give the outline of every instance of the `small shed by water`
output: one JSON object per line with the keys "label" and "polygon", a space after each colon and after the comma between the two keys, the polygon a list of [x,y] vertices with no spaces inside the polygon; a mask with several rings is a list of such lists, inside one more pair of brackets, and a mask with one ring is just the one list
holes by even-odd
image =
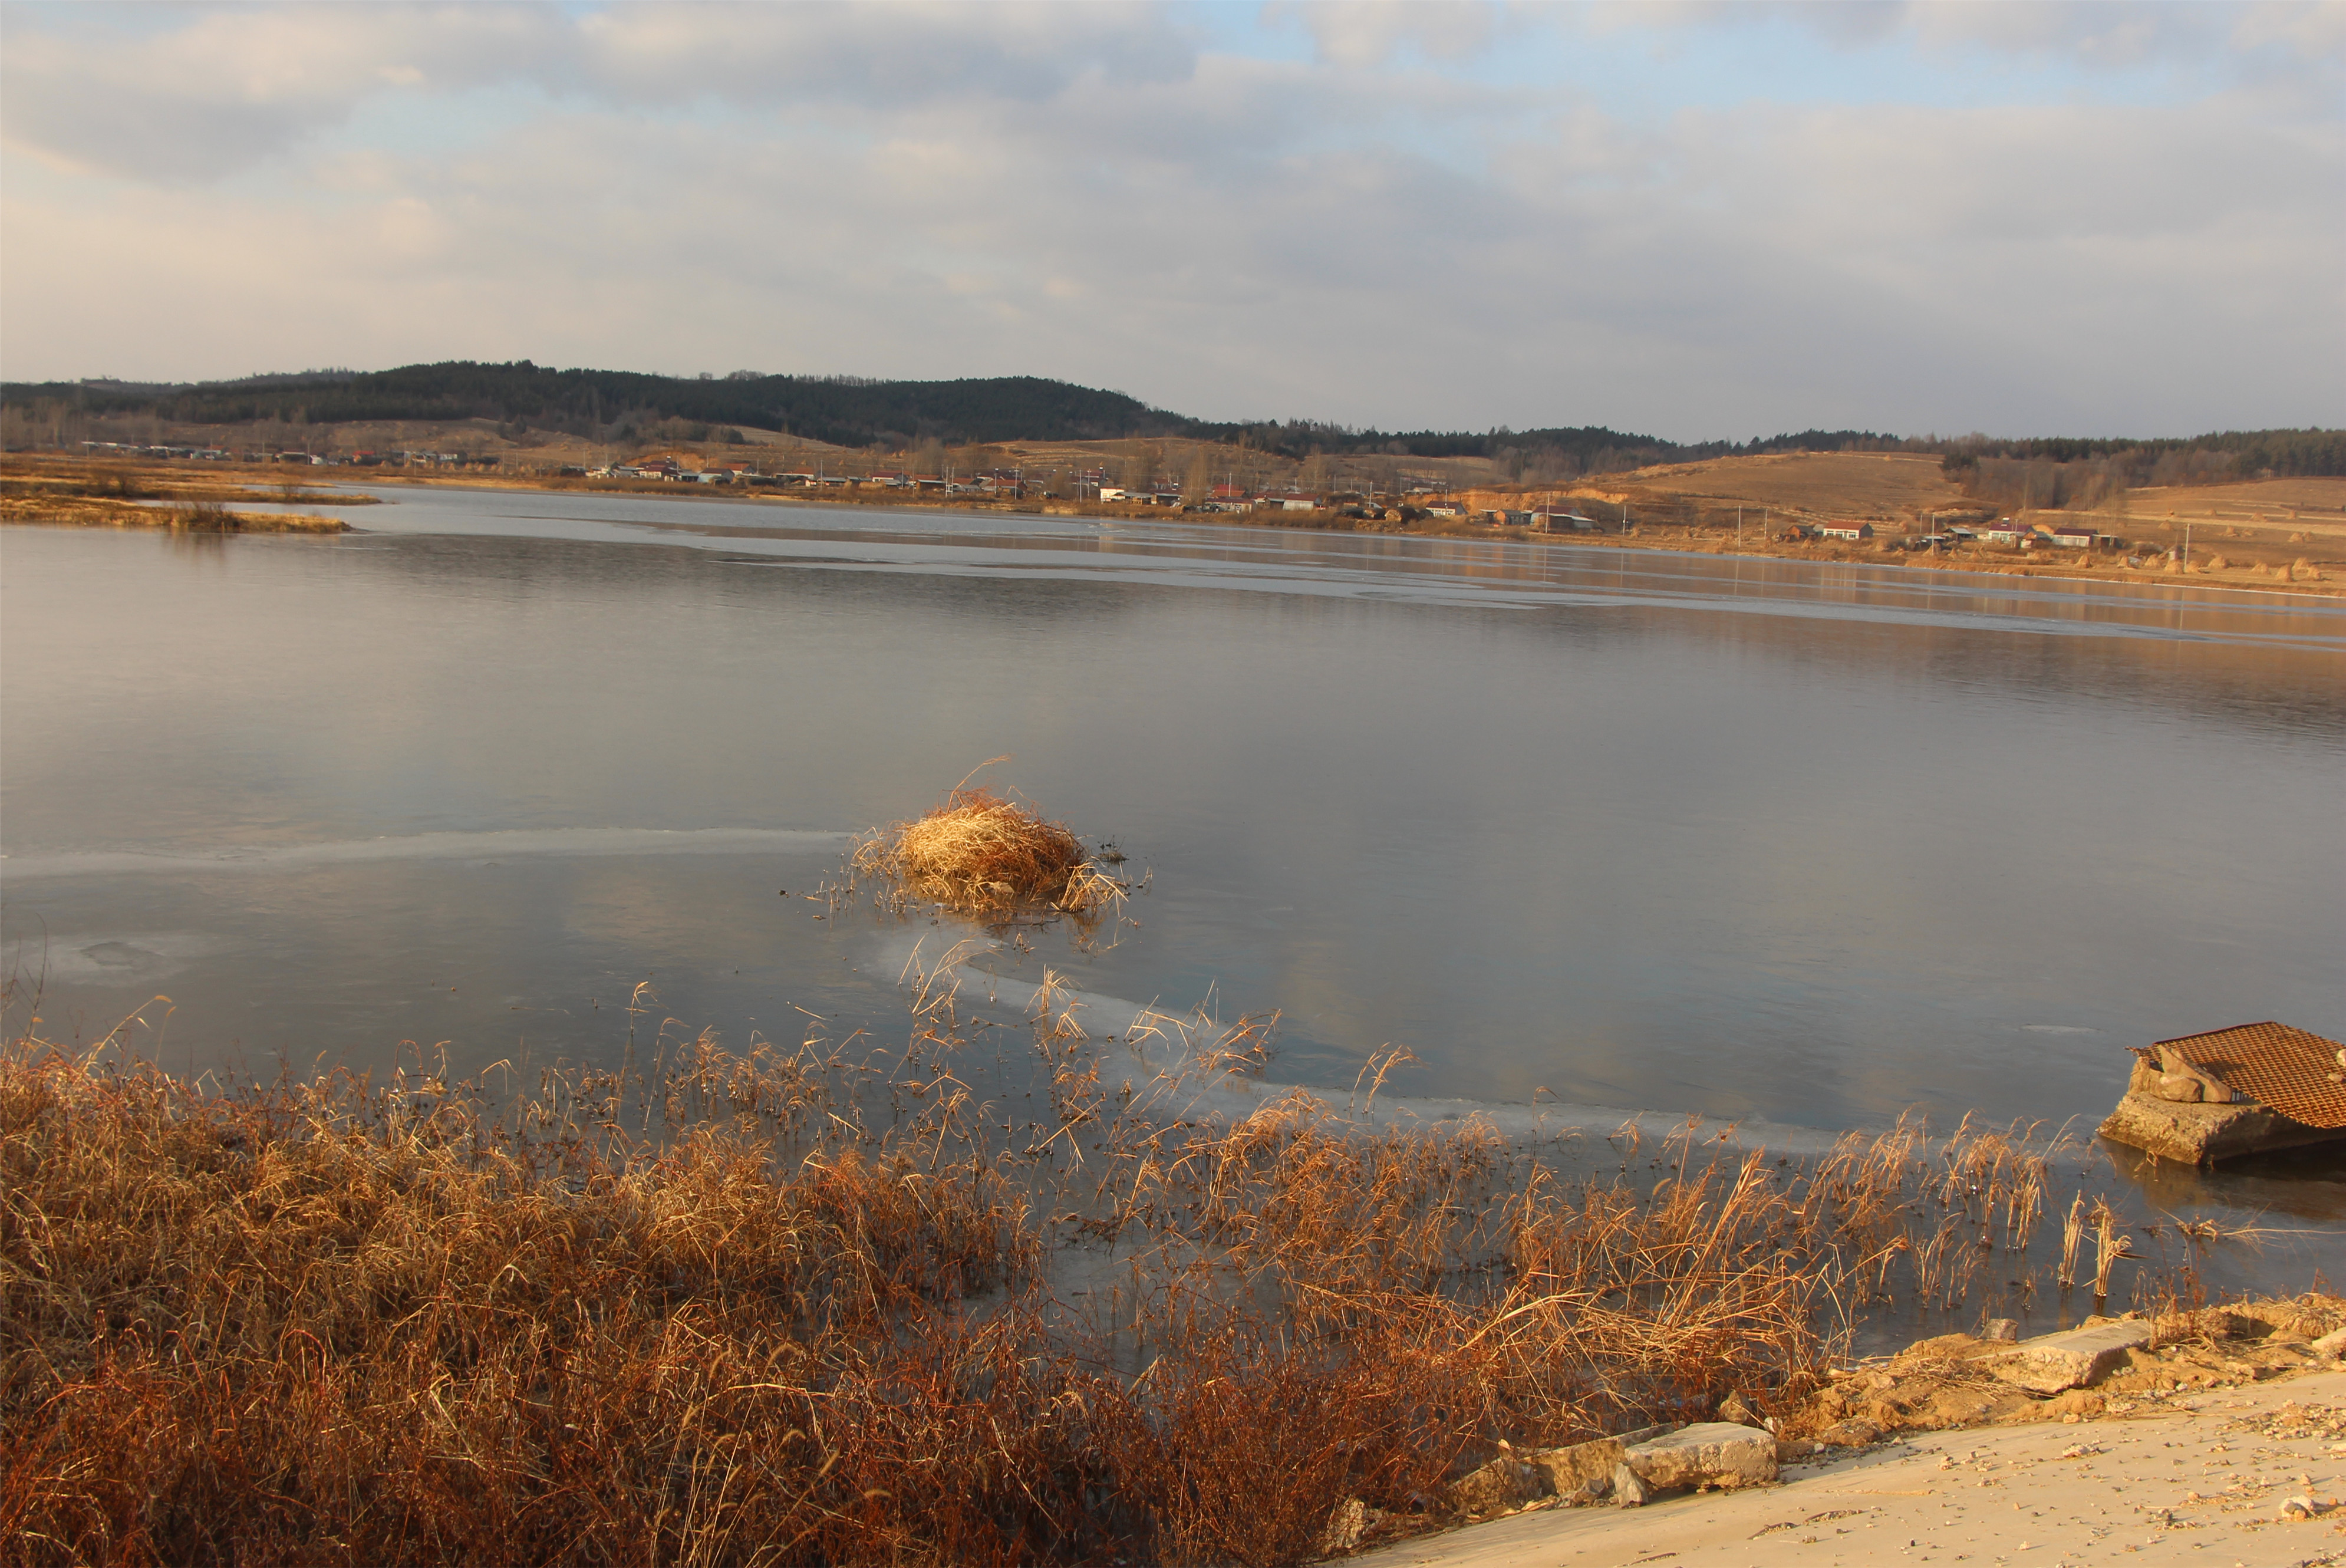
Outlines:
{"label": "small shed by water", "polygon": [[2346,1044],[2292,1026],[2268,1021],[2183,1036],[2133,1049],[2136,1059],[2125,1095],[2099,1130],[2102,1135],[2155,1155],[2198,1164],[2346,1138]]}

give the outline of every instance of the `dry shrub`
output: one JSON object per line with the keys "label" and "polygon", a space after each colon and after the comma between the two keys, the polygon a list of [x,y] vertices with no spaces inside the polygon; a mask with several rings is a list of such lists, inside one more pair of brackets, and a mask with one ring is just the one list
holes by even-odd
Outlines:
{"label": "dry shrub", "polygon": [[1069,1374],[1042,1359],[1028,1316],[962,1311],[970,1293],[1015,1287],[1038,1257],[1023,1198],[991,1171],[840,1156],[775,1180],[770,1147],[709,1127],[635,1164],[497,1135],[457,1103],[406,1118],[347,1077],[208,1098],[150,1069],[107,1075],[64,1054],[19,1044],[0,1065],[0,1254],[7,1264],[0,1349],[0,1528],[36,1562],[178,1563],[350,1560],[383,1563],[1022,1561],[1065,1553],[1063,1522],[1084,1518],[1078,1494],[1052,1496],[1071,1459],[1051,1409]]}
{"label": "dry shrub", "polygon": [[867,834],[850,852],[852,871],[897,885],[910,894],[968,911],[989,912],[1035,906],[1088,911],[1122,897],[1126,887],[1088,861],[1080,840],[1065,825],[985,789],[964,786],[951,792],[944,804],[918,819]]}
{"label": "dry shrub", "polygon": [[[1446,1517],[1446,1484],[1509,1441],[1537,1446],[1715,1411],[1731,1392],[1768,1411],[1798,1412],[1842,1356],[1857,1303],[1959,1301],[1975,1268],[2019,1272],[2045,1177],[2041,1150],[2003,1132],[1931,1141],[1911,1124],[1797,1164],[1719,1146],[1692,1123],[1607,1172],[1566,1180],[1547,1159],[1473,1119],[1405,1129],[1296,1092],[1229,1121],[1195,1115],[1196,1078],[1124,1084],[1056,975],[1029,1013],[1034,1053],[999,1082],[968,1044],[948,962],[913,981],[913,1033],[898,1054],[811,1037],[796,1050],[660,1036],[653,1065],[545,1074],[531,1095],[495,1098],[419,1064],[378,1084],[342,1074],[226,1092],[22,1040],[0,1051],[0,1527],[28,1562],[919,1563],[1293,1563],[1313,1555],[1332,1510],[1354,1497],[1410,1530]],[[1138,1030],[1180,1034],[1209,1079],[1249,1072],[1263,1023],[1200,1019]],[[1035,1121],[1005,1119],[1026,1087]]]}

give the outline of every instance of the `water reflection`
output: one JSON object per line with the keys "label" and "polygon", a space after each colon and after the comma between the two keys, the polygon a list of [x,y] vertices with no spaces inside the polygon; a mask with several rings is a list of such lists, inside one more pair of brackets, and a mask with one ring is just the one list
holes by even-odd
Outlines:
{"label": "water reflection", "polygon": [[[49,954],[48,1016],[92,1035],[157,989],[172,996],[166,1047],[192,1060],[370,1059],[401,1039],[448,1040],[460,1063],[613,1050],[612,999],[650,974],[671,1013],[740,1039],[809,1011],[900,1031],[883,932],[817,921],[803,901],[837,833],[918,810],[980,758],[1015,752],[1014,782],[1156,873],[1137,929],[1112,951],[1047,955],[1098,994],[1286,1012],[1281,1076],[1341,1086],[1387,1042],[1417,1053],[1396,1094],[1638,1106],[1829,1127],[1884,1123],[1904,1110],[2093,1124],[2124,1079],[2127,1044],[2270,1015],[2341,1031],[2335,932],[2346,927],[2346,819],[2335,808],[2346,742],[2346,616],[2331,604],[2165,587],[2076,589],[1921,572],[1440,539],[491,493],[400,492],[342,538],[220,538],[13,530],[5,537],[0,728],[7,805],[0,937],[28,973]],[[644,833],[743,832],[719,854],[667,853]],[[439,850],[357,856],[320,848],[389,839]],[[156,856],[246,854],[243,868],[156,864]]]}

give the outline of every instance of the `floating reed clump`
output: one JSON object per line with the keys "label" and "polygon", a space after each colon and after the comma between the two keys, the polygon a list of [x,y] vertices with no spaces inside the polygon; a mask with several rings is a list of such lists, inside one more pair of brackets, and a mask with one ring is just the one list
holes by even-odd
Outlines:
{"label": "floating reed clump", "polygon": [[964,782],[938,807],[919,818],[869,833],[853,847],[850,861],[856,874],[891,882],[910,895],[974,913],[994,913],[1037,907],[1087,911],[1121,898],[1127,887],[1088,859],[1080,840],[1062,823],[1047,820],[1029,807]]}

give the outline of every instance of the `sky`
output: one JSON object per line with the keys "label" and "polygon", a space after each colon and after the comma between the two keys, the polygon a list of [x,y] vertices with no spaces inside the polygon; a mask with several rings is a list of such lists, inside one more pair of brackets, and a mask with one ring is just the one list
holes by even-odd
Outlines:
{"label": "sky", "polygon": [[1822,427],[1919,433],[2147,435],[2346,423],[2346,4],[1483,4],[1058,5],[50,5],[0,4],[0,377],[181,380],[467,358],[653,372],[1066,378],[1207,419],[1310,418],[1391,430],[1599,425],[1689,441]]}

